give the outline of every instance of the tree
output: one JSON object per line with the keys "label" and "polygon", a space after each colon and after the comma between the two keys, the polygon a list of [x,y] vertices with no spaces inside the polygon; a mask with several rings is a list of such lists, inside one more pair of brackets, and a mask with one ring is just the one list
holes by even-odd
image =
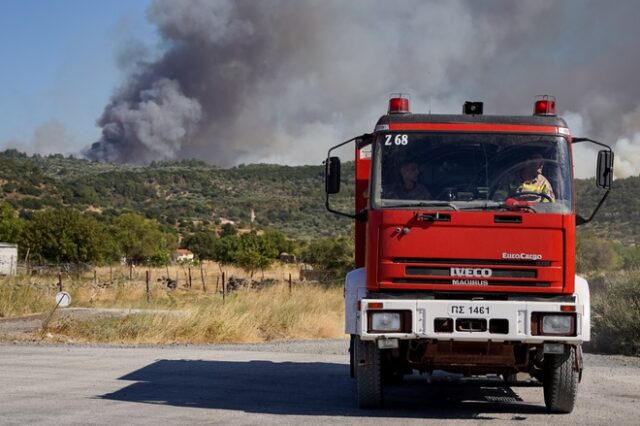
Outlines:
{"label": "tree", "polygon": [[34,212],[31,220],[27,222],[22,235],[21,242],[22,250],[29,248],[34,257],[56,262],[84,263],[99,262],[112,258],[114,254],[113,242],[104,225],[89,217],[69,208],[63,208]]}
{"label": "tree", "polygon": [[236,265],[242,268],[252,276],[256,269],[260,269],[262,272],[273,263],[278,256],[280,252],[272,240],[265,235],[260,236],[253,232],[239,235],[228,235],[219,239],[216,243],[212,258],[222,264],[231,264]]}
{"label": "tree", "polygon": [[23,226],[23,221],[17,217],[17,214],[14,208],[8,203],[2,202],[0,205],[0,242],[17,243],[20,237]]}
{"label": "tree", "polygon": [[236,236],[224,236],[218,240],[217,244],[214,246],[213,257],[214,260],[221,264],[233,264],[235,261],[235,255],[239,245],[239,238]]}
{"label": "tree", "polygon": [[259,268],[264,275],[264,269],[270,266],[275,260],[279,254],[277,249],[267,238],[259,236],[254,233],[240,234],[238,246],[236,250],[234,258],[236,264],[250,273],[251,278],[255,270]]}
{"label": "tree", "polygon": [[343,275],[353,268],[354,250],[351,239],[345,236],[330,238],[323,238],[312,241],[307,247],[303,249],[301,256],[304,262],[308,263],[317,268],[328,271],[332,271],[339,275]]}
{"label": "tree", "polygon": [[153,258],[161,258],[162,254],[166,254],[177,247],[177,236],[163,231],[161,225],[155,220],[146,219],[144,216],[136,213],[124,213],[114,219],[112,229],[116,244],[121,254],[125,256],[129,262],[146,262]]}
{"label": "tree", "polygon": [[214,231],[200,230],[186,237],[182,242],[182,246],[190,250],[201,259],[215,259],[216,245],[219,239]]}
{"label": "tree", "polygon": [[281,232],[273,230],[269,230],[264,233],[262,237],[265,241],[265,245],[266,244],[273,248],[276,253],[274,257],[278,257],[282,252],[291,253],[295,250],[295,243],[291,240],[287,239],[285,235]]}
{"label": "tree", "polygon": [[226,223],[221,226],[220,231],[220,237],[232,236],[236,235],[238,231],[234,225],[230,223]]}

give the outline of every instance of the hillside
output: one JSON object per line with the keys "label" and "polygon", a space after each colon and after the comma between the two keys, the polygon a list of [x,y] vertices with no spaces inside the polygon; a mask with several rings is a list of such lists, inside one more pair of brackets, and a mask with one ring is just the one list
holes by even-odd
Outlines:
{"label": "hillside", "polygon": [[[226,170],[194,160],[152,163],[148,166],[116,165],[93,162],[56,155],[46,157],[25,155],[14,150],[0,152],[0,200],[7,200],[26,216],[31,211],[51,207],[68,206],[81,211],[89,211],[103,217],[113,216],[123,211],[136,211],[182,230],[188,230],[195,224],[218,224],[228,219],[246,227],[249,223],[253,209],[255,216],[254,226],[279,230],[292,237],[303,239],[344,233],[349,227],[350,220],[331,215],[324,209],[323,166],[284,166],[264,164],[242,165]],[[640,176],[615,181],[613,191],[593,223],[585,226],[599,235],[629,243],[640,241]],[[600,194],[591,180],[578,180],[577,185],[578,211],[587,217],[599,200]],[[347,178],[346,186],[336,201],[346,210],[353,195],[352,170],[343,170],[343,177]]]}
{"label": "hillside", "polygon": [[[24,214],[48,207],[70,206],[78,210],[94,212],[102,216],[113,216],[123,211],[135,211],[180,229],[188,228],[195,223],[214,224],[230,220],[242,226],[249,225],[253,209],[255,216],[254,227],[278,229],[291,237],[305,238],[342,233],[349,227],[349,221],[327,213],[324,207],[323,166],[292,167],[262,164],[240,166],[228,169],[223,169],[193,160],[177,162],[152,163],[148,166],[110,165],[54,155],[49,157],[29,156],[11,150],[0,153],[0,200],[8,201]],[[343,200],[352,195],[352,180],[340,195]],[[353,174],[345,169],[345,177]]]}
{"label": "hillside", "polygon": [[[614,180],[613,188],[604,204],[592,222],[578,229],[582,230],[589,230],[599,236],[607,239],[620,241],[626,244],[636,244],[640,242],[640,176],[633,176],[628,178]],[[588,217],[602,197],[602,191],[595,187],[594,179],[585,179],[576,181],[577,210],[583,217]]]}

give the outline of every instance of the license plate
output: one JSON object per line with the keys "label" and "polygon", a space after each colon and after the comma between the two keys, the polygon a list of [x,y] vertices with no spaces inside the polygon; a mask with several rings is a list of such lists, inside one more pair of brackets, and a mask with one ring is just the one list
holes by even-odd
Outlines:
{"label": "license plate", "polygon": [[458,304],[454,305],[449,305],[449,314],[453,316],[465,316],[488,317],[490,314],[490,307],[485,305],[471,304]]}

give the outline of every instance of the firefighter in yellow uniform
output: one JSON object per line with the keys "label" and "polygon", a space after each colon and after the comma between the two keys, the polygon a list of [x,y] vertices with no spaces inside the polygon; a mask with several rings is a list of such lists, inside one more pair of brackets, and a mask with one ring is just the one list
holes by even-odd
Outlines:
{"label": "firefighter in yellow uniform", "polygon": [[[531,193],[530,195],[524,194],[518,198],[522,200],[538,202],[555,202],[555,196],[551,184],[548,180],[542,173],[543,165],[543,158],[540,154],[535,154],[528,159],[525,166],[520,172],[519,176],[521,181],[515,192],[518,193]],[[542,194],[545,196],[538,196],[534,194]]]}

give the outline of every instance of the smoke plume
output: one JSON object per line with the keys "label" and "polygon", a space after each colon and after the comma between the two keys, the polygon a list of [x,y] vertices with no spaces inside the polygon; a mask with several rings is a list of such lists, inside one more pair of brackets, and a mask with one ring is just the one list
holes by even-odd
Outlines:
{"label": "smoke plume", "polygon": [[180,150],[184,142],[191,136],[192,130],[196,128],[201,116],[201,107],[198,101],[183,94],[177,81],[161,78],[151,82],[149,88],[141,89],[134,101],[119,99],[108,106],[99,122],[103,129],[103,138],[101,142],[93,145],[89,154],[110,162],[149,161],[159,158],[173,158]]}
{"label": "smoke plume", "polygon": [[555,94],[560,112],[565,112],[589,134],[577,134],[620,145],[619,177],[640,173],[640,85],[634,84],[640,56],[639,31],[634,19],[640,14],[640,3],[630,0],[611,3],[593,0],[518,2],[503,0],[476,2],[471,0],[435,1],[409,0],[400,2],[353,0],[179,1],[155,0],[148,9],[148,17],[161,35],[162,47],[155,55],[124,55],[119,59],[130,72],[127,80],[113,96],[99,120],[104,136],[86,151],[87,157],[104,161],[143,163],[157,159],[198,158],[224,166],[246,162],[319,163],[330,145],[372,129],[377,117],[384,113],[390,92],[410,92],[414,112],[457,113],[465,100],[485,100],[485,112],[492,114],[530,114],[535,94]]}
{"label": "smoke plume", "polygon": [[29,154],[39,154],[43,155],[54,154],[72,154],[77,153],[72,147],[74,146],[73,139],[65,125],[61,122],[55,119],[50,119],[41,124],[33,130],[33,134],[29,140],[25,140],[11,139],[4,144],[4,149],[14,149],[25,152]]}

